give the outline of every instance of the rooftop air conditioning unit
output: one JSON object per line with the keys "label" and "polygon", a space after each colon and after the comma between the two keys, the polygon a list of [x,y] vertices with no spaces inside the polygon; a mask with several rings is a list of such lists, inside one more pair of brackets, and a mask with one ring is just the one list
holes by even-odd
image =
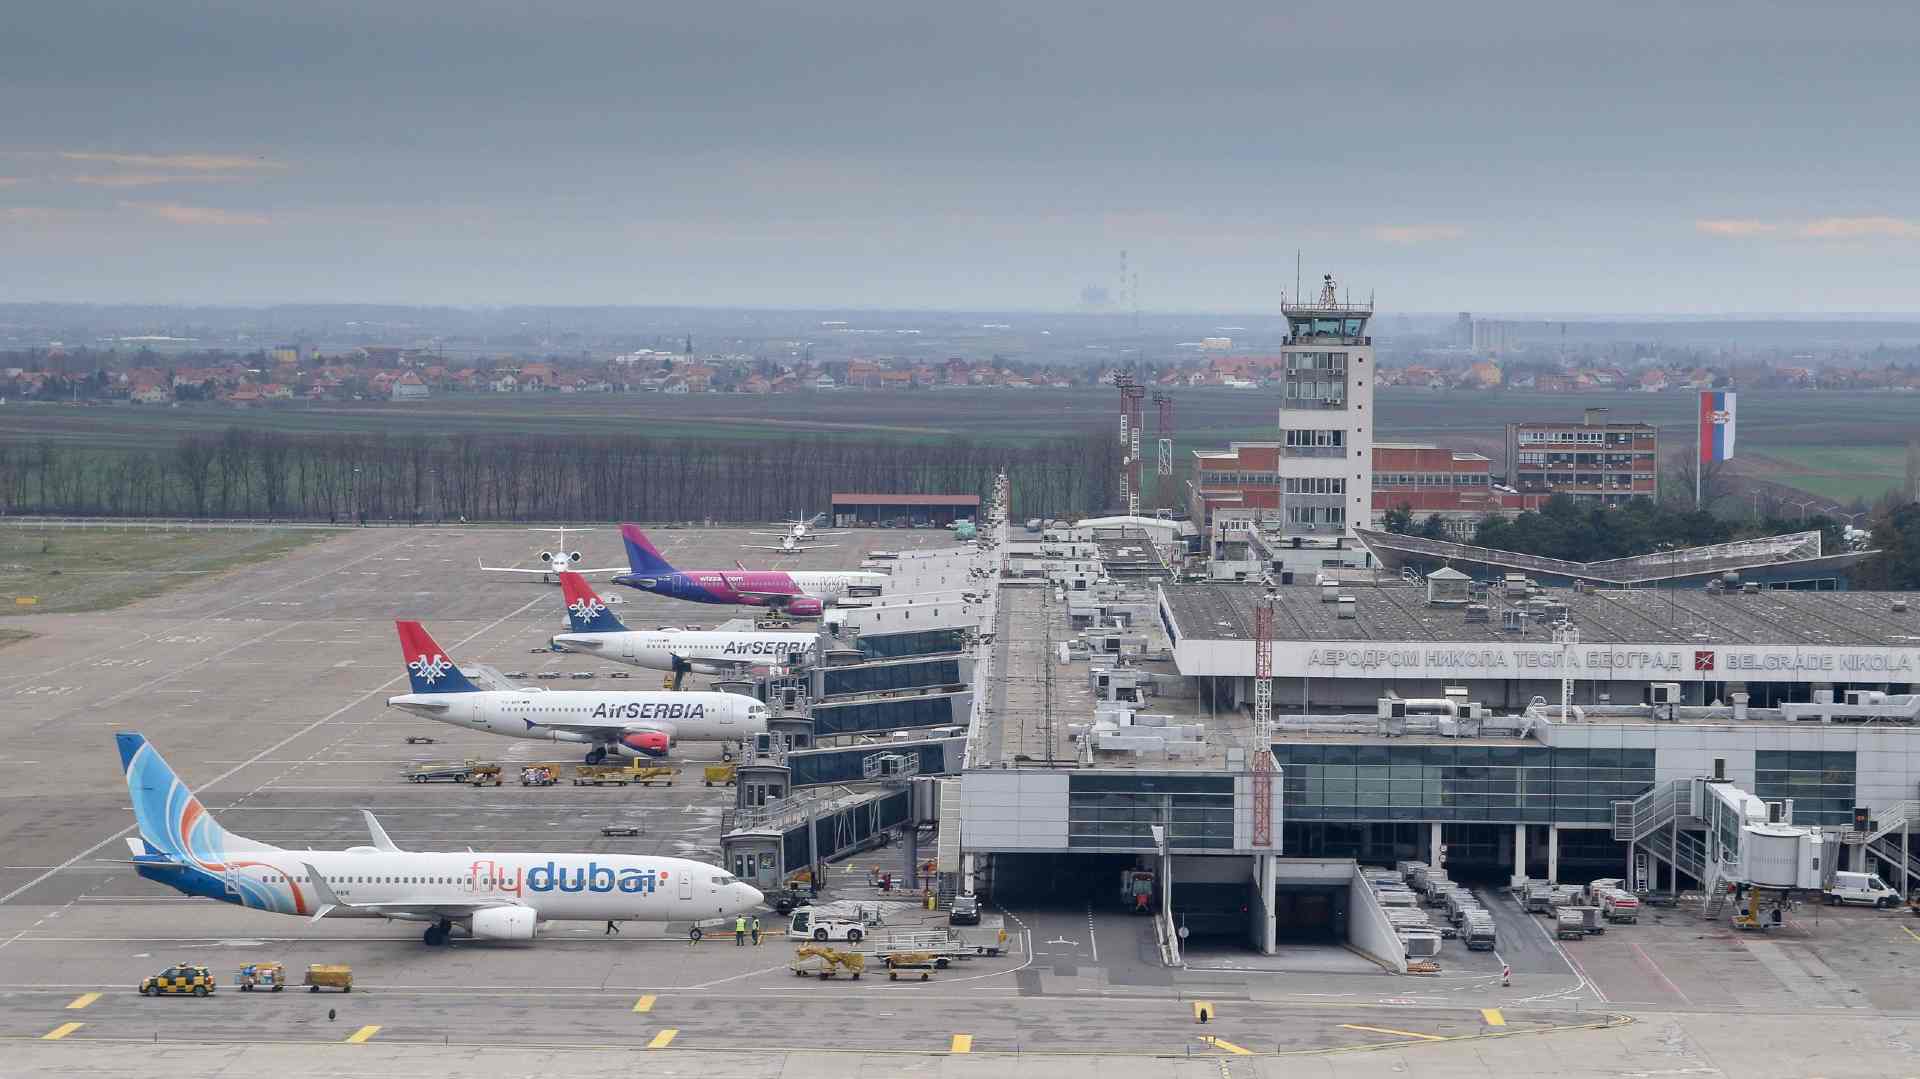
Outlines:
{"label": "rooftop air conditioning unit", "polygon": [[1894,613],[1906,613],[1908,610],[1908,601],[1904,599],[1894,599],[1891,603],[1891,611]]}
{"label": "rooftop air conditioning unit", "polygon": [[1465,623],[1486,623],[1490,621],[1489,609],[1485,604],[1475,603],[1465,606]]}
{"label": "rooftop air conditioning unit", "polygon": [[1659,682],[1650,684],[1651,703],[1657,705],[1676,705],[1680,703],[1680,687],[1678,683]]}
{"label": "rooftop air conditioning unit", "polygon": [[1756,582],[1744,582],[1741,587],[1741,592],[1746,595],[1756,595],[1760,593],[1760,585]]}

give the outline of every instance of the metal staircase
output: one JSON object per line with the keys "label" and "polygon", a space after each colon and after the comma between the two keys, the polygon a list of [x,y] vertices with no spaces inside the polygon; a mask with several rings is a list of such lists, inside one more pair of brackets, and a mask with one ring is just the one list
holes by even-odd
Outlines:
{"label": "metal staircase", "polygon": [[1674,822],[1677,817],[1690,814],[1690,780],[1676,780],[1656,786],[1632,801],[1617,801],[1613,803],[1613,837],[1623,842],[1641,842]]}
{"label": "metal staircase", "polygon": [[1920,878],[1920,859],[1904,849],[1900,833],[1906,829],[1920,828],[1920,801],[1911,800],[1894,803],[1874,815],[1875,828],[1870,832],[1848,831],[1841,834],[1842,842],[1851,845],[1861,845],[1870,854],[1894,868],[1896,877],[1903,864],[1909,878]]}

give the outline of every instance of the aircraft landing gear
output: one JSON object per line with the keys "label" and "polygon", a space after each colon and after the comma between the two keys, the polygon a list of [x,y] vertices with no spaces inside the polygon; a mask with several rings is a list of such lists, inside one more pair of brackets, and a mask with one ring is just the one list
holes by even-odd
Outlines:
{"label": "aircraft landing gear", "polygon": [[589,765],[597,765],[603,763],[607,756],[607,751],[605,747],[597,746],[585,755],[584,762]]}
{"label": "aircraft landing gear", "polygon": [[437,947],[446,945],[451,934],[452,925],[449,920],[444,919],[426,929],[423,935],[423,940],[428,946]]}

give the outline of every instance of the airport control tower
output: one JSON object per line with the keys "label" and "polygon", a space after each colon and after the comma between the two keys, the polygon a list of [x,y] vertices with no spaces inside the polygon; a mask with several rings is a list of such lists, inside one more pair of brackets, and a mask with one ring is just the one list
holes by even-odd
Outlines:
{"label": "airport control tower", "polygon": [[1279,499],[1282,541],[1311,546],[1354,546],[1353,526],[1367,527],[1372,506],[1373,384],[1373,346],[1367,330],[1373,304],[1342,302],[1331,274],[1327,274],[1316,301],[1282,304],[1290,328],[1284,347],[1284,394],[1279,412]]}

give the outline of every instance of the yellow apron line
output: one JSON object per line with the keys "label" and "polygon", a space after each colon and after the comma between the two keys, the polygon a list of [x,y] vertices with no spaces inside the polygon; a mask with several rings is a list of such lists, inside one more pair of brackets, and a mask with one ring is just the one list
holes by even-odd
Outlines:
{"label": "yellow apron line", "polygon": [[1254,1055],[1253,1051],[1216,1037],[1208,1036],[1200,1036],[1201,1040],[1208,1045],[1234,1055]]}
{"label": "yellow apron line", "polygon": [[1920,941],[1920,934],[1915,933],[1914,930],[1906,926],[1903,925],[1899,927],[1916,941]]}
{"label": "yellow apron line", "polygon": [[966,1054],[972,1052],[972,1036],[965,1034],[954,1034],[951,1039],[950,1052],[956,1054]]}
{"label": "yellow apron line", "polygon": [[96,1001],[103,995],[99,992],[91,992],[80,995],[65,1007],[70,1010],[84,1009]]}
{"label": "yellow apron line", "polygon": [[678,1032],[677,1028],[667,1028],[658,1032],[647,1045],[647,1049],[662,1049],[668,1047],[676,1037]]}
{"label": "yellow apron line", "polygon": [[1506,1022],[1500,1009],[1489,1008],[1482,1010],[1482,1015],[1487,1025],[1497,1027],[1505,1026]]}
{"label": "yellow apron line", "polygon": [[378,1025],[364,1025],[346,1039],[347,1044],[363,1044],[373,1037],[382,1027]]}
{"label": "yellow apron line", "polygon": [[80,1022],[68,1022],[41,1036],[42,1040],[60,1040],[80,1029],[84,1024]]}
{"label": "yellow apron line", "polygon": [[631,1010],[636,1013],[645,1013],[651,1010],[657,998],[652,993],[638,998]]}
{"label": "yellow apron line", "polygon": [[1341,1028],[1383,1034],[1429,1041],[1449,1041],[1448,1037],[1381,1027],[1353,1024],[1341,1024]]}

